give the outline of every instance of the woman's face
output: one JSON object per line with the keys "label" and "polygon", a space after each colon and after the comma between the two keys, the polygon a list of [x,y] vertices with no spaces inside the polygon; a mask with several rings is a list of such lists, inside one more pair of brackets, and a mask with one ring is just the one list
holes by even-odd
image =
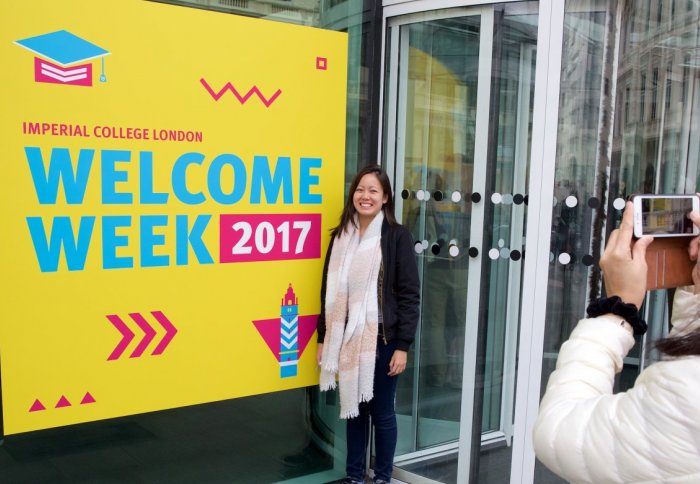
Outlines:
{"label": "woman's face", "polygon": [[375,174],[369,173],[362,177],[353,195],[353,205],[360,218],[373,219],[381,210],[383,206],[388,200],[388,194],[385,194],[378,178]]}

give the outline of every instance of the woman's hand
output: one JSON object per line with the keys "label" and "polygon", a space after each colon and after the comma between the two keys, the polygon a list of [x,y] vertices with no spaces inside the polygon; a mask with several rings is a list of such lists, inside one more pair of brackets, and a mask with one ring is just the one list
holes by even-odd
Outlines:
{"label": "woman's hand", "polygon": [[[627,201],[620,227],[610,234],[605,250],[599,264],[603,272],[607,295],[611,297],[618,296],[625,303],[630,303],[640,307],[646,294],[647,270],[645,255],[647,247],[654,239],[650,236],[645,236],[633,242],[633,203]],[[696,258],[698,248],[696,246]]]}
{"label": "woman's hand", "polygon": [[318,343],[317,348],[316,358],[318,366],[320,367],[322,362],[323,348],[323,343]]}
{"label": "woman's hand", "polygon": [[389,371],[388,376],[394,376],[398,375],[404,371],[406,367],[407,361],[407,352],[403,350],[396,349],[393,354],[389,366]]}

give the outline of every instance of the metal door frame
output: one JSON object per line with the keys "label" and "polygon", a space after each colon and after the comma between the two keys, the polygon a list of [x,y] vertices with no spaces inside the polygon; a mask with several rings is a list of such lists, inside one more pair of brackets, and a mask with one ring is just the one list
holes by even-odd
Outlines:
{"label": "metal door frame", "polygon": [[565,2],[560,0],[540,0],[539,9],[537,52],[530,174],[530,193],[527,220],[527,237],[525,250],[528,255],[524,260],[524,274],[529,283],[523,287],[521,303],[521,321],[512,459],[510,483],[532,483],[534,479],[535,457],[532,439],[532,432],[539,407],[549,267],[549,261],[556,152],[557,145],[560,78],[562,57]]}

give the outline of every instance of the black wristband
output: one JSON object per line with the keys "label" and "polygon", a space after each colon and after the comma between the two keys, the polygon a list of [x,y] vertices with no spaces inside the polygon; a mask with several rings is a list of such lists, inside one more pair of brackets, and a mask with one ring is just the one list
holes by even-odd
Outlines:
{"label": "black wristband", "polygon": [[631,326],[635,335],[643,335],[647,330],[647,324],[640,316],[638,308],[633,304],[629,303],[625,303],[617,296],[605,298],[599,298],[589,304],[586,310],[589,317],[597,317],[606,314],[613,314],[624,318]]}

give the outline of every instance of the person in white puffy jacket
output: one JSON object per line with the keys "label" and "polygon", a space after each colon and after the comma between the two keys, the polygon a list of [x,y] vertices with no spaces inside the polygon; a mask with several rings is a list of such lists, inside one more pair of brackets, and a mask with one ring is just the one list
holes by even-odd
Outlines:
{"label": "person in white puffy jacket", "polygon": [[[560,350],[555,371],[551,374],[535,425],[533,437],[536,455],[548,468],[566,480],[577,483],[668,483],[685,482],[700,483],[700,264],[696,264],[693,274],[694,285],[676,289],[673,303],[672,328],[668,336],[656,345],[665,355],[663,360],[651,365],[641,373],[630,390],[613,395],[614,376],[622,369],[623,359],[634,344],[633,327],[619,315],[610,313],[581,320]],[[611,233],[601,263],[608,297],[616,296],[627,305],[641,306],[646,293],[646,270],[645,253],[652,237],[632,241],[632,204],[628,201],[620,228]],[[689,252],[692,260],[698,260],[700,236],[690,241]],[[700,213],[692,212],[689,217],[700,228]]]}

